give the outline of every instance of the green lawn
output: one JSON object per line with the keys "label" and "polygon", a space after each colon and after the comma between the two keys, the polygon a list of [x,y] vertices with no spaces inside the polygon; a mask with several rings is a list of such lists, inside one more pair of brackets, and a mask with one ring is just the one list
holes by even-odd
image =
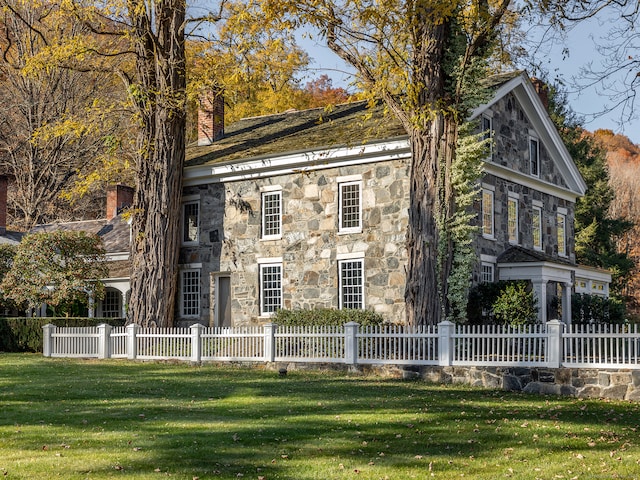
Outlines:
{"label": "green lawn", "polygon": [[0,472],[8,479],[101,479],[105,478],[154,479],[169,477],[177,479],[383,479],[470,478],[557,479],[640,478],[640,405],[620,402],[588,401],[566,398],[537,397],[458,386],[439,386],[417,381],[392,380],[335,373],[300,371],[281,378],[276,372],[256,369],[164,363],[46,359],[36,355],[0,354]]}

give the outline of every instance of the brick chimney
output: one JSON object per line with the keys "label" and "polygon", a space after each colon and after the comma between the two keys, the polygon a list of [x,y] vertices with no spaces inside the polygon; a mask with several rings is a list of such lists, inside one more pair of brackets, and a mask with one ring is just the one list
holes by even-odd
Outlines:
{"label": "brick chimney", "polygon": [[0,175],[0,235],[6,234],[7,212],[7,200],[8,178],[4,175]]}
{"label": "brick chimney", "polygon": [[224,136],[224,98],[222,92],[218,91],[201,96],[198,107],[198,145],[210,145]]}
{"label": "brick chimney", "polygon": [[548,88],[547,84],[542,80],[532,76],[531,81],[536,91],[546,110],[548,111],[549,107],[549,103]]}
{"label": "brick chimney", "polygon": [[107,196],[106,217],[108,221],[116,217],[123,209],[132,205],[134,196],[134,189],[125,185],[117,184],[115,185],[111,185],[107,187]]}

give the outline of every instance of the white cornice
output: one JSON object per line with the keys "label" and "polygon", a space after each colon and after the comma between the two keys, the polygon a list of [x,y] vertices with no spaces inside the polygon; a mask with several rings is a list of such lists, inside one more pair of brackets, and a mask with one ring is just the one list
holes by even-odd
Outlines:
{"label": "white cornice", "polygon": [[575,203],[579,194],[567,188],[562,187],[539,179],[491,162],[485,162],[483,169],[484,172],[509,181],[525,186],[550,195]]}
{"label": "white cornice", "polygon": [[310,171],[334,167],[355,165],[393,160],[405,158],[410,158],[410,148],[408,139],[403,138],[394,140],[368,144],[275,156],[271,157],[260,157],[237,162],[215,165],[204,165],[185,168],[184,186],[188,186],[243,180],[294,173],[302,171]]}

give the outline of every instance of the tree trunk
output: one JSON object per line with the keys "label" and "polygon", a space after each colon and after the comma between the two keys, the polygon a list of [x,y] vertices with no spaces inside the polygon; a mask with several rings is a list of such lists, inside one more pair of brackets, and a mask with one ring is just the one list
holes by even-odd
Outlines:
{"label": "tree trunk", "polygon": [[131,298],[128,311],[128,322],[147,326],[172,327],[177,287],[177,274],[179,247],[181,193],[185,152],[185,65],[184,36],[185,0],[155,1],[155,12],[143,9],[135,1],[137,8],[129,7],[135,28],[137,45],[137,74],[140,90],[135,97],[141,117],[142,126],[138,147],[140,152],[136,167],[137,181],[133,207]]}

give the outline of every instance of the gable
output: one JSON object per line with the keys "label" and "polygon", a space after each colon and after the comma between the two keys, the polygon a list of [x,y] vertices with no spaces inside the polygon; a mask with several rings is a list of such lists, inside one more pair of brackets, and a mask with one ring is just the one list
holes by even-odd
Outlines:
{"label": "gable", "polygon": [[[493,158],[485,163],[485,171],[494,175],[512,180],[516,182],[574,202],[576,197],[584,195],[586,191],[586,185],[555,127],[548,115],[545,107],[527,76],[523,73],[499,86],[491,101],[475,110],[471,118],[477,118],[485,114],[493,119],[495,146]],[[532,175],[530,167],[529,142],[532,138],[538,142],[539,150],[540,173]]]}

